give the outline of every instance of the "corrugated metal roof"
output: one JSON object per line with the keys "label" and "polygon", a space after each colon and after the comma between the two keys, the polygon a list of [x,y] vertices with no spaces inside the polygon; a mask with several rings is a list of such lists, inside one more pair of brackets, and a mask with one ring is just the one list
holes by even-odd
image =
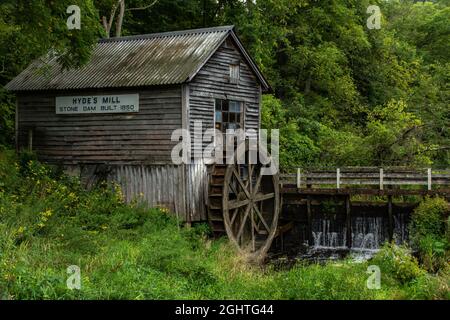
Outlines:
{"label": "corrugated metal roof", "polygon": [[[94,50],[90,62],[81,68],[67,71],[62,71],[55,58],[40,59],[35,61],[13,80],[6,85],[6,89],[13,91],[50,90],[64,90],[94,88],[109,88],[177,84],[190,81],[229,35],[232,34],[234,39],[240,43],[233,31],[233,26],[219,27],[171,32],[100,40]],[[239,43],[244,55],[265,87],[267,83],[248,55]]]}

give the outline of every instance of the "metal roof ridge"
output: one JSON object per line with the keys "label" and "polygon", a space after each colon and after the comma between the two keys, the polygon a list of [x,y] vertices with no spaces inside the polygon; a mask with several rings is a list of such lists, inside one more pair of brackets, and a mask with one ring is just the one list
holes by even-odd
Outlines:
{"label": "metal roof ridge", "polygon": [[192,29],[172,31],[156,33],[137,35],[118,37],[100,39],[97,43],[105,43],[116,42],[129,41],[150,39],[177,36],[206,33],[212,33],[217,32],[230,31],[234,29],[235,25],[228,25],[226,26],[220,26],[205,28]]}

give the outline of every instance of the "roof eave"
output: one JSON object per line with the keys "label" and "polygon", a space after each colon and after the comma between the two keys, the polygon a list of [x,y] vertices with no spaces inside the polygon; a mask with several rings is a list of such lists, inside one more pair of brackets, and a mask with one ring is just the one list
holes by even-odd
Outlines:
{"label": "roof eave", "polygon": [[234,31],[234,30],[235,29],[231,30],[231,36],[238,46],[239,49],[247,61],[247,62],[251,67],[253,71],[259,80],[262,86],[262,91],[267,93],[272,91],[272,88],[271,88],[269,83],[262,73],[259,69],[256,63],[251,57],[246,50],[241,41]]}
{"label": "roof eave", "polygon": [[269,93],[273,91],[269,84],[267,80],[261,72],[255,62],[247,52],[244,47],[242,43],[234,31],[234,26],[228,26],[229,29],[227,33],[225,33],[222,39],[216,47],[200,66],[186,79],[186,83],[191,82],[195,77],[198,73],[206,64],[217,51],[227,38],[231,36],[236,43],[240,52],[242,54],[261,84],[263,93]]}

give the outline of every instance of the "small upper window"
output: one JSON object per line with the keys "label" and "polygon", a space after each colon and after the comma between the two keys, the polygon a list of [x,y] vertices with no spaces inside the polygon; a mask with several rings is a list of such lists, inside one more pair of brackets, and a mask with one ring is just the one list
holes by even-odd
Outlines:
{"label": "small upper window", "polygon": [[238,84],[240,77],[240,65],[238,64],[232,64],[234,65],[230,65],[230,83]]}

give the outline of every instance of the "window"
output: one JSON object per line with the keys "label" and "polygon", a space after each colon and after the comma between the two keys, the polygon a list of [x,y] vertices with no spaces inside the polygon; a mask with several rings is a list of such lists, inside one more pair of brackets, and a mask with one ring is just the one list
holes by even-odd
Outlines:
{"label": "window", "polygon": [[242,103],[238,101],[226,100],[220,99],[216,99],[215,104],[215,128],[225,133],[227,129],[238,129],[243,127],[242,124],[243,120],[242,111]]}
{"label": "window", "polygon": [[230,65],[230,83],[238,84],[240,77],[240,65],[238,64],[232,64],[234,65]]}

